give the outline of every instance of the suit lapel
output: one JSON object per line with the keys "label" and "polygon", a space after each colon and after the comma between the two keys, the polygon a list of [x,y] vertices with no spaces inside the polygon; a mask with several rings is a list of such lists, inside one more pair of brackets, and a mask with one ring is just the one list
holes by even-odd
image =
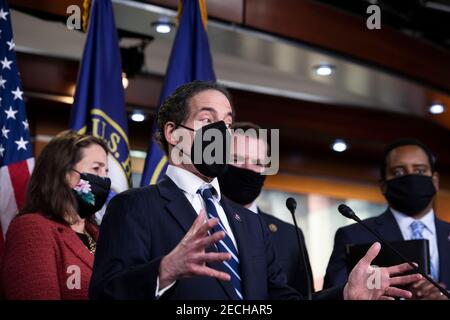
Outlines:
{"label": "suit lapel", "polygon": [[95,241],[98,241],[99,232],[99,228],[97,224],[86,221],[85,228],[89,234],[93,237]]}
{"label": "suit lapel", "polygon": [[403,236],[397,222],[389,209],[387,209],[383,214],[377,217],[375,221],[377,226],[378,232],[388,241],[400,241],[404,240]]}
{"label": "suit lapel", "polygon": [[[186,234],[188,232],[198,215],[183,193],[170,178],[166,177],[157,185],[161,195],[167,200],[166,208],[170,214],[177,222]],[[220,285],[231,299],[237,299],[234,289],[230,281],[228,282],[217,280]],[[223,272],[227,272],[223,263],[208,263],[207,265],[212,268]],[[212,246],[207,248],[206,252],[217,252],[216,246]]]}
{"label": "suit lapel", "polygon": [[196,212],[183,193],[170,178],[166,177],[158,184],[158,188],[160,191],[161,196],[168,200],[166,207],[171,215],[185,232],[186,233],[191,227],[193,223],[197,216]]}
{"label": "suit lapel", "polygon": [[72,229],[67,227],[59,229],[63,241],[70,250],[91,269],[92,269],[94,261],[94,255],[89,251],[76,234]]}
{"label": "suit lapel", "polygon": [[435,220],[437,240],[439,259],[439,278],[440,282],[443,282],[449,285],[450,281],[450,273],[447,271],[450,265],[450,230],[445,223],[437,219]]}

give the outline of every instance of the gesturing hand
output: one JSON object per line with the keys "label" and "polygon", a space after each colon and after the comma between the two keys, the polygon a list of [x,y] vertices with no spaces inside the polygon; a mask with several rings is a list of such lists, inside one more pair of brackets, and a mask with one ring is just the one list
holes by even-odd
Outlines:
{"label": "gesturing hand", "polygon": [[412,296],[411,292],[395,287],[407,285],[422,279],[421,274],[416,274],[401,276],[396,276],[412,269],[410,265],[406,263],[386,268],[372,267],[371,264],[381,249],[381,245],[376,241],[370,248],[365,255],[352,270],[349,276],[348,281],[344,289],[344,299],[355,300],[394,300],[394,297],[409,298]]}
{"label": "gesturing hand", "polygon": [[[427,280],[423,279],[413,284],[410,288],[413,294],[413,299],[424,300],[450,300],[446,296],[441,293],[439,289],[438,289],[431,283]],[[446,286],[443,282],[439,284],[444,288],[446,288]]]}
{"label": "gesturing hand", "polygon": [[205,249],[221,240],[225,238],[225,234],[222,230],[211,235],[207,234],[209,230],[218,224],[218,219],[210,219],[205,222],[205,211],[202,209],[189,230],[177,246],[167,255],[161,260],[159,272],[159,285],[161,290],[178,279],[196,276],[206,276],[215,278],[226,281],[230,281],[230,275],[224,272],[218,271],[207,266],[206,263],[211,262],[222,262],[231,259],[231,255],[227,253],[210,252],[206,254]]}

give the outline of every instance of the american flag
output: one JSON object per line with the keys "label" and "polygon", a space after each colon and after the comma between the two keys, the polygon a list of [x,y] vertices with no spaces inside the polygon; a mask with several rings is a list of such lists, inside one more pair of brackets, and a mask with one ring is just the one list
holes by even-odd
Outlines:
{"label": "american flag", "polygon": [[28,124],[17,64],[11,24],[11,15],[6,0],[0,0],[0,128],[1,132],[0,137],[0,222],[1,226],[0,239],[0,255],[3,251],[4,237],[11,221],[24,203],[27,183],[34,164]]}

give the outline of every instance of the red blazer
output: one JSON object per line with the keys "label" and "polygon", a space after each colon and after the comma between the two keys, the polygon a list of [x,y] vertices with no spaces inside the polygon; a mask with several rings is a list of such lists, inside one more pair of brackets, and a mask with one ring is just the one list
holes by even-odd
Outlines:
{"label": "red blazer", "polygon": [[[9,299],[68,299],[88,299],[89,284],[93,268],[94,256],[87,248],[72,229],[67,226],[51,220],[38,213],[24,214],[14,219],[9,227],[6,237],[4,254],[1,265],[1,281],[4,298]],[[98,228],[88,223],[86,227],[89,233],[97,240],[98,236]]]}

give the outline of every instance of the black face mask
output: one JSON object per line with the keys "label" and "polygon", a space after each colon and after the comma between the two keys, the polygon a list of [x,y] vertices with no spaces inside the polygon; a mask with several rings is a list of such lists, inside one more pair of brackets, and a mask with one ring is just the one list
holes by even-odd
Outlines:
{"label": "black face mask", "polygon": [[87,218],[93,215],[102,208],[106,201],[109,193],[111,184],[111,180],[106,177],[102,177],[95,175],[87,173],[80,173],[74,169],[75,172],[79,173],[80,177],[80,182],[72,190],[74,195],[77,201],[78,207],[78,213],[81,218]]}
{"label": "black face mask", "polygon": [[[228,159],[231,140],[231,135],[224,121],[221,121],[209,124],[197,130],[178,124],[182,127],[195,132],[194,141],[191,148],[190,159],[195,168],[203,175],[207,177],[214,178],[223,174],[228,168]],[[219,151],[211,146],[217,145],[222,147]],[[211,155],[212,159],[202,159],[205,155]],[[208,135],[208,131],[212,132],[212,135]],[[214,139],[221,139],[220,143]],[[216,158],[216,152],[220,153]],[[210,131],[211,129],[217,131]]]}
{"label": "black face mask", "polygon": [[246,205],[251,203],[258,197],[261,192],[266,176],[248,169],[245,169],[230,165],[227,171],[223,175],[219,176],[219,183],[221,191],[226,197],[235,202],[242,205]]}
{"label": "black face mask", "polygon": [[424,210],[431,202],[436,192],[431,176],[417,175],[406,175],[386,181],[386,190],[385,197],[392,208],[410,216],[412,216]]}

